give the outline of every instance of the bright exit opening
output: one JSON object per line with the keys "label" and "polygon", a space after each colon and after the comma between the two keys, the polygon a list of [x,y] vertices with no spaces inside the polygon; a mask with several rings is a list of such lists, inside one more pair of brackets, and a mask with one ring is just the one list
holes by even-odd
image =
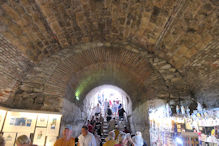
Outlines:
{"label": "bright exit opening", "polygon": [[103,86],[99,86],[93,89],[87,94],[85,99],[84,102],[84,110],[86,113],[88,118],[95,114],[95,107],[99,104],[102,110],[101,111],[103,115],[104,113],[105,102],[108,102],[113,112],[115,110],[113,109],[115,105],[119,106],[119,104],[122,104],[123,107],[127,113],[127,115],[131,114],[132,108],[132,103],[129,96],[128,95],[125,91],[120,88],[116,86],[110,85],[101,85]]}

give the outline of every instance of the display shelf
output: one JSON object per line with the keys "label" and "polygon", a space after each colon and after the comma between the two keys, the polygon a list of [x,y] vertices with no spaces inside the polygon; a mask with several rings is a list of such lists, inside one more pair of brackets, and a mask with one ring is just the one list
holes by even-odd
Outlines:
{"label": "display shelf", "polygon": [[212,110],[208,110],[194,111],[193,115],[187,114],[175,114],[170,116],[169,111],[170,110],[165,107],[169,107],[168,106],[165,106],[150,110],[149,118],[150,122],[150,131],[151,145],[153,146],[157,145],[157,146],[161,145],[164,146],[181,145],[185,146],[189,145],[200,146],[205,144],[215,146],[215,145],[219,146],[219,111],[214,109]]}
{"label": "display shelf", "polygon": [[[18,136],[23,135],[23,134],[28,136],[31,140],[32,142],[34,139],[34,144],[36,144],[40,146],[44,146],[46,143],[50,145],[50,144],[54,143],[60,132],[60,127],[62,114],[58,112],[40,111],[32,110],[12,109],[8,108],[0,107],[0,112],[1,112],[0,119],[0,125],[2,121],[3,122],[1,130],[1,132],[6,139],[7,139],[6,144],[7,145],[11,145],[9,146],[15,145],[15,141]],[[1,111],[3,111],[5,111],[3,115]]]}

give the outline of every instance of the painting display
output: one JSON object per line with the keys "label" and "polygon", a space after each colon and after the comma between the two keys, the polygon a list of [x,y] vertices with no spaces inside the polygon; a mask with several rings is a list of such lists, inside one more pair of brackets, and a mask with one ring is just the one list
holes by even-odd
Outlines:
{"label": "painting display", "polygon": [[24,132],[33,133],[34,131],[35,126],[36,122],[37,114],[33,113],[17,112],[8,111],[7,116],[5,122],[4,129],[3,127],[3,132]]}
{"label": "painting display", "polygon": [[7,111],[5,110],[0,109],[0,131],[2,130],[3,122],[4,124],[5,116]]}
{"label": "painting display", "polygon": [[5,140],[5,146],[13,146],[15,142],[16,134],[17,133],[7,133],[7,132],[3,134],[3,136]]}
{"label": "painting display", "polygon": [[33,137],[33,144],[40,146],[53,146],[56,140],[59,135],[60,125],[62,115],[58,113],[45,112],[41,111],[22,110],[14,109],[10,109],[2,107],[0,107],[0,132],[2,133],[6,143],[6,146],[12,146],[17,144],[15,144],[16,138],[17,138],[22,135],[25,135],[32,139]]}
{"label": "painting display", "polygon": [[35,144],[39,146],[44,146],[45,141],[45,137],[46,135],[45,134],[47,129],[45,128],[36,128],[33,141],[33,144]]}
{"label": "painting display", "polygon": [[48,123],[47,128],[47,136],[58,136],[59,132],[59,129],[60,125],[61,115],[49,115]]}
{"label": "painting display", "polygon": [[37,125],[35,126],[42,127],[47,127],[48,119],[48,114],[38,114],[37,121]]}
{"label": "painting display", "polygon": [[58,137],[51,136],[47,136],[46,142],[46,146],[53,146],[57,138]]}

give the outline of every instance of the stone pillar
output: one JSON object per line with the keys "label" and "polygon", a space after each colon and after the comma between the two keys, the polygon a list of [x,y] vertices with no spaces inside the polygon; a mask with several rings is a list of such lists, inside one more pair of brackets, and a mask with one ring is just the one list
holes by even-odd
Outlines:
{"label": "stone pillar", "polygon": [[[78,137],[81,131],[81,127],[84,125],[86,117],[85,116],[79,107],[72,102],[66,99],[63,99],[63,107],[62,112],[63,116],[61,124],[61,128],[60,132],[62,132],[62,129],[63,131],[65,125],[68,124],[72,125],[73,129],[72,134],[73,137]],[[62,133],[59,134],[62,135]]]}

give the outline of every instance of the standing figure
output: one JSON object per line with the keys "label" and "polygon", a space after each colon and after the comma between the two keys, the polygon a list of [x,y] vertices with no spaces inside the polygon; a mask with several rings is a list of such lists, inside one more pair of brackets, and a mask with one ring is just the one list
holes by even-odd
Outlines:
{"label": "standing figure", "polygon": [[71,137],[72,131],[72,126],[70,125],[66,125],[64,130],[63,133],[63,138],[58,139],[55,143],[54,146],[62,146],[75,145],[75,138]]}
{"label": "standing figure", "polygon": [[110,106],[108,106],[107,111],[107,122],[109,122],[111,120],[112,116],[112,109],[111,111]]}
{"label": "standing figure", "polygon": [[77,138],[79,139],[78,146],[97,146],[96,139],[94,135],[92,133],[88,132],[88,130],[87,126],[83,126],[81,131],[81,135]]}
{"label": "standing figure", "polygon": [[114,116],[116,117],[118,109],[118,107],[115,101],[113,101],[112,109],[113,111]]}
{"label": "standing figure", "polygon": [[121,103],[120,106],[121,104],[121,107],[118,112],[119,114],[119,120],[124,120],[124,113],[126,113],[126,112],[123,107]]}
{"label": "standing figure", "polygon": [[99,105],[98,103],[95,109],[95,116],[97,116],[101,113],[101,109]]}
{"label": "standing figure", "polygon": [[109,105],[109,101],[108,103],[107,99],[105,99],[104,104],[104,113],[106,117],[107,111],[107,109]]}

